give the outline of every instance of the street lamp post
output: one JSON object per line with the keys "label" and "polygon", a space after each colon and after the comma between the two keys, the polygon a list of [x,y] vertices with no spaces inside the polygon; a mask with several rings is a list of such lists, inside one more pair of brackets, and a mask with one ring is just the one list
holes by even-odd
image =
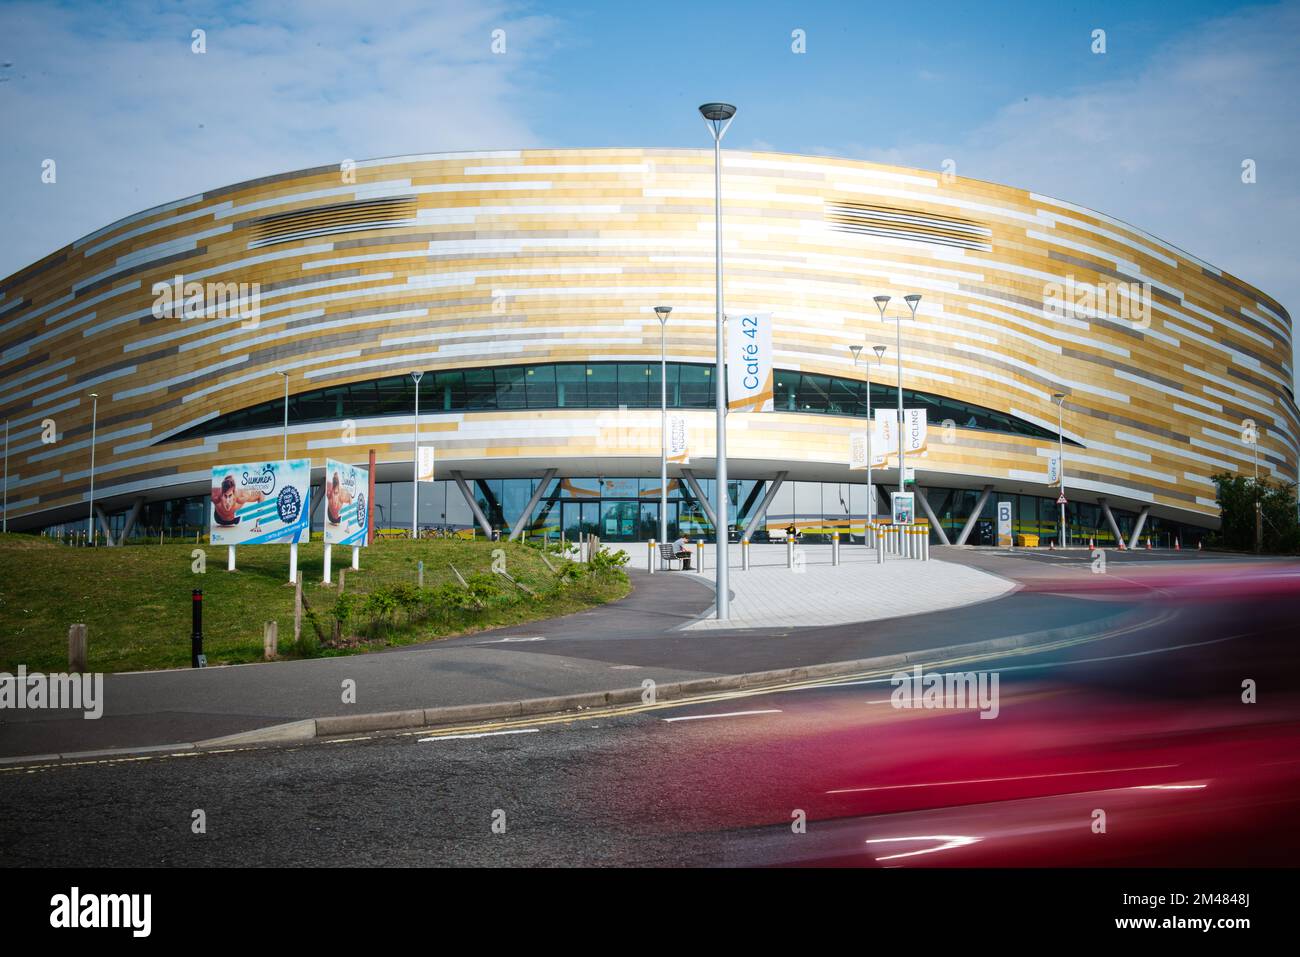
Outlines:
{"label": "street lamp post", "polygon": [[94,480],[97,415],[97,393],[91,393],[90,396],[93,400],[92,409],[92,433],[90,453],[88,533],[93,547],[95,543],[94,527],[93,523],[94,515]]}
{"label": "street lamp post", "polygon": [[[905,470],[904,419],[901,360],[901,323],[904,317],[893,317],[896,324],[896,369],[897,421],[899,472],[899,494],[905,492]],[[911,319],[915,320],[917,308],[922,297],[918,294],[909,294],[903,298],[910,309]],[[872,298],[879,310],[882,321],[886,319],[885,311],[891,297],[885,295],[879,295]]]}
{"label": "street lamp post", "polygon": [[283,459],[287,461],[288,457],[287,451],[288,437],[289,394],[289,373],[282,371],[280,373],[284,379],[284,399],[283,422]]}
{"label": "street lamp post", "polygon": [[415,384],[414,425],[413,432],[413,509],[411,531],[411,539],[418,538],[417,526],[418,518],[419,457],[419,425],[418,421],[419,407],[419,386],[423,373],[419,371],[413,371],[411,375]]}
{"label": "street lamp post", "polygon": [[1066,506],[1063,500],[1065,496],[1064,470],[1063,433],[1063,404],[1066,394],[1058,392],[1053,394],[1053,399],[1058,403],[1058,483],[1060,489],[1058,499],[1060,515],[1060,526],[1058,538],[1060,542],[1060,547],[1064,549],[1067,545],[1066,530]]}
{"label": "street lamp post", "polygon": [[666,448],[668,440],[666,406],[667,397],[666,382],[666,323],[672,310],[670,306],[657,306],[654,310],[661,324],[661,486],[659,531],[661,544],[667,541],[667,513],[668,505]]}
{"label": "street lamp post", "polygon": [[[873,431],[870,368],[869,358],[866,367],[866,414],[868,426],[866,434],[867,484],[868,505],[866,515],[866,522],[869,527],[875,516],[875,498],[873,480],[873,452],[872,445]],[[855,367],[862,349],[862,345],[853,345],[849,347],[854,359]],[[887,348],[881,344],[872,347],[879,362]],[[867,544],[868,536],[864,528],[864,544]]]}
{"label": "street lamp post", "polygon": [[708,103],[698,107],[714,140],[715,178],[715,285],[716,365],[715,380],[716,432],[716,502],[715,506],[716,528],[716,619],[729,620],[729,603],[727,549],[729,528],[728,487],[726,452],[726,418],[727,406],[723,315],[721,184],[720,167],[720,143],[736,114],[736,106],[724,103]]}

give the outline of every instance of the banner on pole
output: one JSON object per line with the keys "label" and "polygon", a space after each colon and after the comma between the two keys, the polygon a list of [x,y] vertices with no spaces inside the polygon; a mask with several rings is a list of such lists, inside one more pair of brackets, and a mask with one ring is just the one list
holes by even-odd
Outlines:
{"label": "banner on pole", "polygon": [[868,468],[868,458],[872,467],[885,465],[888,446],[883,436],[879,421],[870,423],[869,429],[850,433],[850,470],[864,470]]}
{"label": "banner on pole", "polygon": [[1060,459],[1059,455],[1054,455],[1049,459],[1048,468],[1048,484],[1054,486],[1060,484],[1061,476],[1060,463]]}
{"label": "banner on pole", "polygon": [[420,446],[418,450],[418,460],[417,477],[418,481],[429,483],[435,481],[435,448],[431,446]]}
{"label": "banner on pole", "polygon": [[[904,419],[903,440],[905,454],[922,452],[927,448],[928,430],[928,416],[926,408],[904,409],[903,414]],[[881,447],[885,454],[897,455],[899,442],[897,427],[898,417],[896,409],[875,409],[877,427],[881,438]]]}
{"label": "banner on pole", "polygon": [[369,483],[369,469],[349,465],[327,458],[325,480],[326,512],[324,526],[324,541],[329,544],[347,546],[366,546],[368,542],[368,509],[366,499]]}
{"label": "banner on pole", "polygon": [[212,545],[239,545],[300,542],[310,539],[310,459],[223,465],[212,468],[210,515],[210,540]]}
{"label": "banner on pole", "polygon": [[668,462],[683,465],[690,465],[689,435],[686,415],[671,413],[668,417],[668,441],[666,456]]}
{"label": "banner on pole", "polygon": [[772,325],[770,312],[728,317],[727,356],[727,382],[728,410],[732,412],[769,412],[773,410],[774,394],[774,379],[772,355]]}

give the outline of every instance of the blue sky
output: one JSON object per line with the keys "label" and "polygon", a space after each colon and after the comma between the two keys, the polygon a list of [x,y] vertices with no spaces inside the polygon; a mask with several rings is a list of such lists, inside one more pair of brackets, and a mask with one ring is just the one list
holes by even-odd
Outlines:
{"label": "blue sky", "polygon": [[[1300,87],[1300,4],[1112,3],[564,3],[291,0],[243,3],[0,4],[0,223],[0,275],[6,275],[122,215],[233,181],[341,160],[448,149],[543,146],[708,146],[695,106],[716,97],[740,105],[727,145],[858,157],[935,169],[951,158],[961,174],[1043,191],[1130,221],[1267,290],[1294,311],[1300,301],[1294,226],[1300,213],[1296,92]],[[1257,183],[1241,183],[1241,160],[1256,160]],[[207,30],[207,53],[190,52],[194,28]],[[56,159],[57,183],[41,183],[41,162]],[[1092,30],[1106,30],[1106,53],[1090,52]],[[505,30],[506,53],[491,52],[492,30]],[[795,29],[806,31],[806,53],[790,50]]]}

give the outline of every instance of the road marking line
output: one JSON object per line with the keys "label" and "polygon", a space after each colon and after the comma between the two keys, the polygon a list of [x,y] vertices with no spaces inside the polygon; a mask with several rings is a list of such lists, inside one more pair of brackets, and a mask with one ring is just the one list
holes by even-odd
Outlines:
{"label": "road marking line", "polygon": [[660,719],[666,722],[670,722],[700,720],[741,716],[778,713],[782,713],[780,709],[765,709],[761,710],[743,711],[723,713],[673,717]]}
{"label": "road marking line", "polygon": [[448,740],[474,739],[495,736],[534,733],[539,732],[539,728],[528,728],[477,733],[444,735],[422,738],[418,739],[420,743]]}

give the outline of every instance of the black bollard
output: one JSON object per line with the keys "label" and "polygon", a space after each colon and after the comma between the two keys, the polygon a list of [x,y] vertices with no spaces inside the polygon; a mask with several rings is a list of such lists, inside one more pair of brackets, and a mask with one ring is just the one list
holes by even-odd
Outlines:
{"label": "black bollard", "polygon": [[202,603],[203,591],[195,588],[192,592],[192,667],[197,668],[206,664],[203,653],[202,616]]}

